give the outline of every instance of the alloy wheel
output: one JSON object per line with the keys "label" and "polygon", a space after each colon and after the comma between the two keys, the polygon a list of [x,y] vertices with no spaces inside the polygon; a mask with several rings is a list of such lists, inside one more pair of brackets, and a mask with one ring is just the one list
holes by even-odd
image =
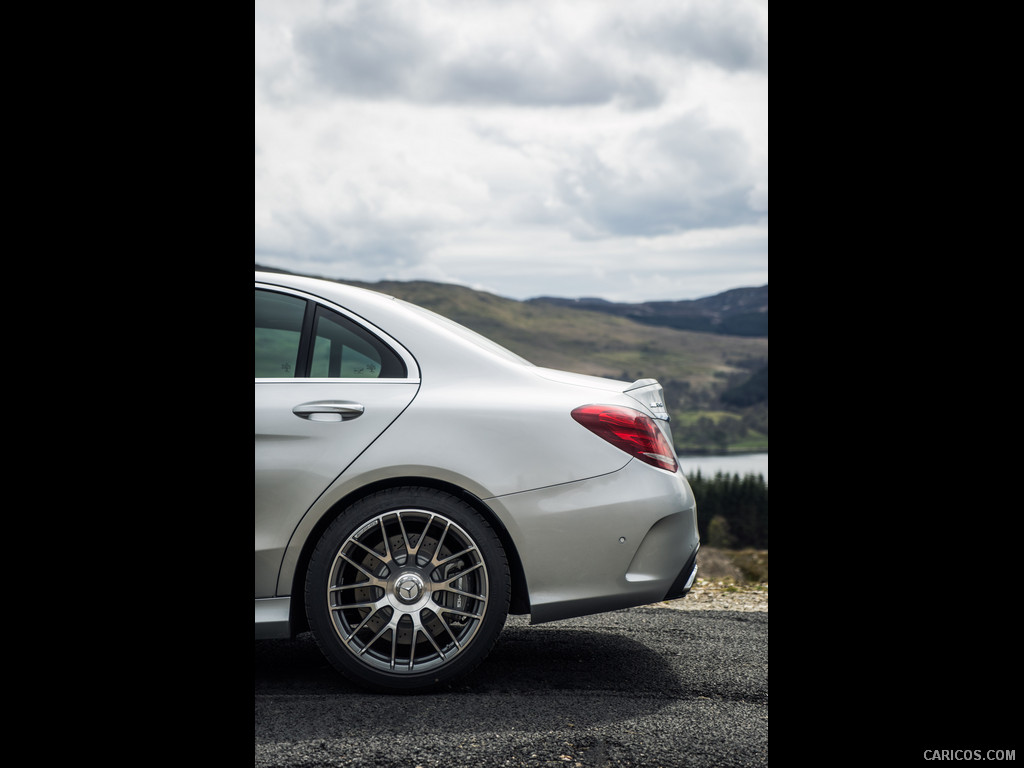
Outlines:
{"label": "alloy wheel", "polygon": [[465,651],[472,643],[487,613],[489,596],[487,569],[479,546],[465,529],[441,513],[410,508],[389,511],[371,518],[346,538],[336,553],[328,575],[327,605],[336,635],[352,657],[378,672],[401,675],[419,674],[446,664]]}

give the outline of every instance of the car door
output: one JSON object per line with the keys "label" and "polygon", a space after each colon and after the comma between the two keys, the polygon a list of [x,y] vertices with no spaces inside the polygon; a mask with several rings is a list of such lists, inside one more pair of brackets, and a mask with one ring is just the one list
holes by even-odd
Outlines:
{"label": "car door", "polygon": [[256,597],[274,597],[280,558],[297,523],[322,492],[395,420],[414,398],[419,386],[418,371],[411,356],[377,329],[301,294],[282,290],[256,289],[255,478]]}

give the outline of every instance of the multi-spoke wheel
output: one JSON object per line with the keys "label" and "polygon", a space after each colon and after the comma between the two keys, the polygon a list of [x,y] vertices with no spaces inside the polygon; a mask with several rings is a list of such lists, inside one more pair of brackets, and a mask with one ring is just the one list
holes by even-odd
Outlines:
{"label": "multi-spoke wheel", "polygon": [[471,670],[488,654],[504,623],[509,602],[509,578],[506,557],[494,532],[470,506],[452,496],[432,490],[405,488],[378,493],[353,505],[326,530],[311,559],[307,579],[307,610],[312,630],[321,649],[334,666],[357,681],[378,688],[411,690],[446,682]]}

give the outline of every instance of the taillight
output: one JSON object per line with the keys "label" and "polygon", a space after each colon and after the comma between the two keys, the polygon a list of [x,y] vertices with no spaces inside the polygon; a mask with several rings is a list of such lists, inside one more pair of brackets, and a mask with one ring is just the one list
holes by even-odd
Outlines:
{"label": "taillight", "polygon": [[652,419],[638,411],[623,407],[604,405],[587,405],[574,409],[571,415],[578,422],[602,438],[636,458],[654,466],[673,472],[677,471],[677,464],[673,448]]}

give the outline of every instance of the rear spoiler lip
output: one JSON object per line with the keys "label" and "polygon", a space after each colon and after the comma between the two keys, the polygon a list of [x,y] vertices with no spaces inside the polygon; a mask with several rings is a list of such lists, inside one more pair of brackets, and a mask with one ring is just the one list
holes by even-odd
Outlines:
{"label": "rear spoiler lip", "polygon": [[638,389],[642,389],[652,385],[660,385],[656,378],[644,378],[636,380],[623,391],[628,392]]}

